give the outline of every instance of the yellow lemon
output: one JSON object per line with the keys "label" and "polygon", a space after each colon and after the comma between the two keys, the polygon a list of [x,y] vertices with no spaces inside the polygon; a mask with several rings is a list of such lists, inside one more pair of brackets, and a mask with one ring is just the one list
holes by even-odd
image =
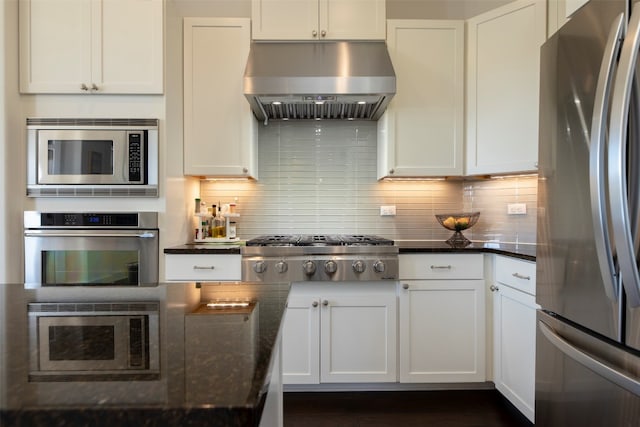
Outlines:
{"label": "yellow lemon", "polygon": [[445,227],[453,229],[454,228],[456,223],[455,219],[451,216],[450,216],[442,222]]}

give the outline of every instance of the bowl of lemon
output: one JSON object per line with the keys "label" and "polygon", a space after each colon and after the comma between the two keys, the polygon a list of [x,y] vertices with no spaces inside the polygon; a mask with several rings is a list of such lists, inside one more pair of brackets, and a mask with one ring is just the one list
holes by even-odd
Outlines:
{"label": "bowl of lemon", "polygon": [[446,242],[455,247],[464,247],[471,243],[462,233],[462,231],[470,228],[477,223],[481,212],[469,212],[465,213],[451,213],[437,214],[435,215],[438,222],[445,228],[455,232]]}

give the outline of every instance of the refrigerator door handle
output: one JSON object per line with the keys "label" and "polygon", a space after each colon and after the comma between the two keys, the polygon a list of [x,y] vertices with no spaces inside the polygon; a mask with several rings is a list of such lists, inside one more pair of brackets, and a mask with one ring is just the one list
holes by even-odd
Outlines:
{"label": "refrigerator door handle", "polygon": [[634,239],[631,232],[630,213],[628,200],[626,159],[628,117],[636,63],[640,46],[640,7],[635,7],[628,24],[628,32],[622,47],[613,92],[610,122],[608,168],[609,192],[613,233],[618,263],[622,282],[628,298],[628,302],[631,307],[640,307],[640,277],[636,260]]}
{"label": "refrigerator door handle", "polygon": [[567,356],[604,378],[634,394],[640,397],[640,381],[632,377],[597,359],[569,343],[542,321],[538,321],[538,325],[540,330],[547,339],[558,349]]}
{"label": "refrigerator door handle", "polygon": [[590,189],[592,216],[597,255],[605,292],[608,298],[615,303],[618,299],[617,273],[612,250],[612,242],[610,235],[606,198],[605,182],[605,173],[606,123],[615,67],[621,43],[625,15],[621,13],[614,21],[611,27],[605,47],[598,78],[594,103],[589,153]]}

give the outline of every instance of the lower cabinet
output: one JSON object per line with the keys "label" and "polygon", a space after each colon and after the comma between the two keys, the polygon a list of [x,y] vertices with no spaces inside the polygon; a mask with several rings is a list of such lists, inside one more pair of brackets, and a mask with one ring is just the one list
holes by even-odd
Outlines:
{"label": "lower cabinet", "polygon": [[512,404],[533,422],[534,418],[535,390],[536,324],[536,311],[538,307],[533,294],[525,291],[532,289],[535,294],[535,263],[496,256],[496,283],[490,288],[493,292],[494,363],[494,382],[497,390],[503,394]]}
{"label": "lower cabinet", "polygon": [[285,384],[353,383],[374,382],[397,382],[396,361],[396,319],[397,313],[396,282],[389,283],[319,284],[294,283],[291,290],[284,322],[283,335],[283,380]]}
{"label": "lower cabinet", "polygon": [[399,301],[399,366],[400,382],[416,383],[485,382],[485,323],[484,280],[404,280],[400,282]]}

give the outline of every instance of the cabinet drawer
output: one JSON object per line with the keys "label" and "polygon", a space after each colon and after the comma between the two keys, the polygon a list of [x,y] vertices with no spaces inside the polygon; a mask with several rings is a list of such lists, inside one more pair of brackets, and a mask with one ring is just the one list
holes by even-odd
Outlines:
{"label": "cabinet drawer", "polygon": [[241,255],[235,255],[191,254],[186,255],[174,254],[167,254],[165,257],[165,276],[167,281],[241,281]]}
{"label": "cabinet drawer", "polygon": [[400,268],[399,275],[401,280],[422,279],[483,279],[483,254],[403,254],[399,256],[399,264]]}
{"label": "cabinet drawer", "polygon": [[536,263],[502,256],[496,256],[495,273],[495,278],[496,282],[502,283],[516,289],[521,290],[535,296],[536,284]]}

